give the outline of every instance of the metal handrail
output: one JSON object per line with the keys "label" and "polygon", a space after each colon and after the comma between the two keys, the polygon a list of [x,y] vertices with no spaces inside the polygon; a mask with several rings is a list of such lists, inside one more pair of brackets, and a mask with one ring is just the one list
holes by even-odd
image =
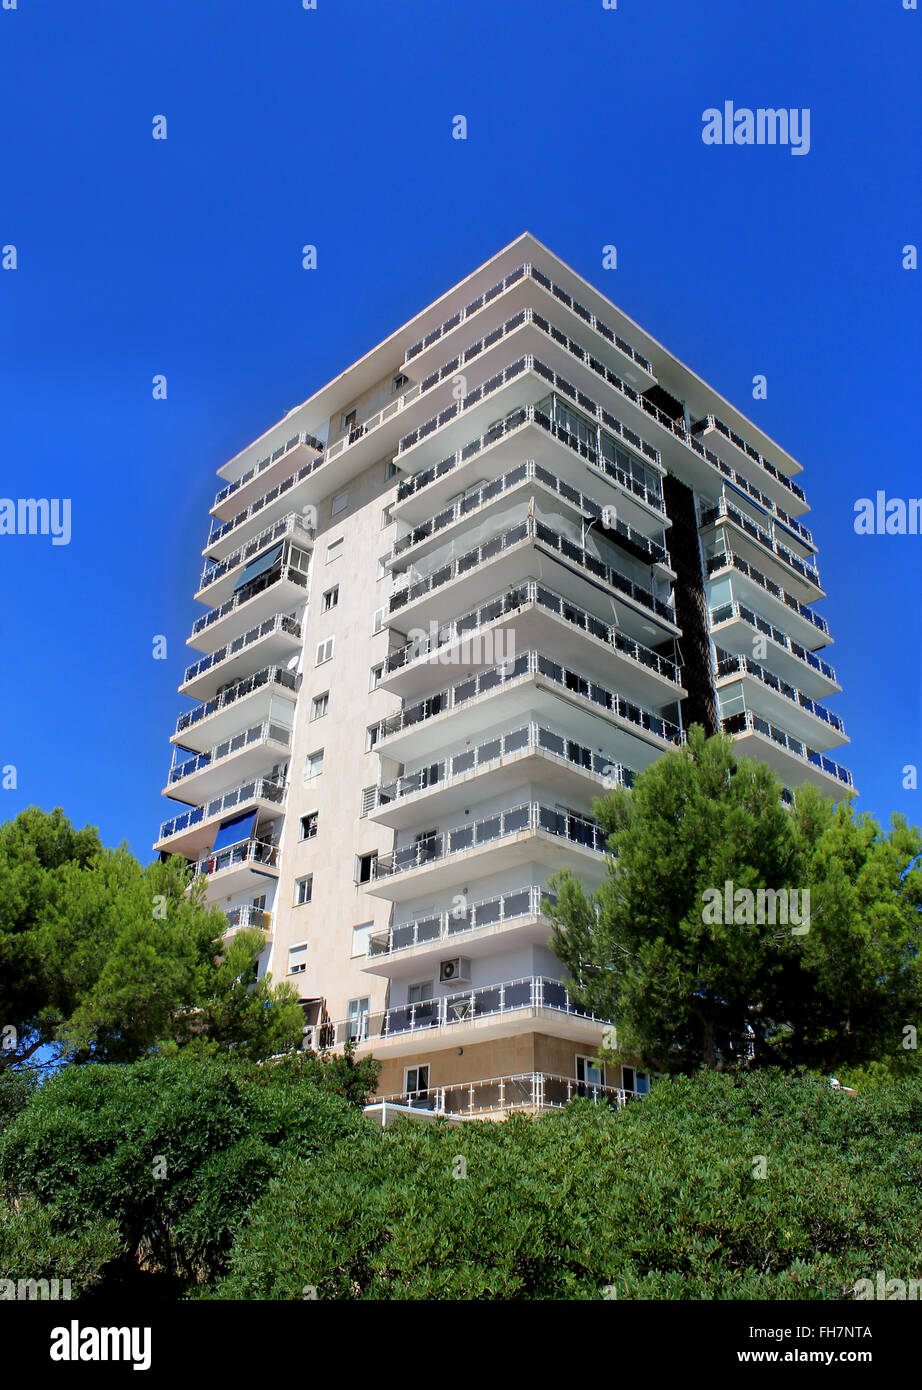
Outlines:
{"label": "metal handrail", "polygon": [[733,616],[737,617],[768,636],[779,645],[790,651],[792,655],[820,672],[830,680],[838,684],[836,673],[833,667],[795,641],[785,632],[778,628],[746,606],[735,600],[731,600],[710,611],[711,629]]}
{"label": "metal handrail", "polygon": [[270,685],[275,685],[294,693],[299,687],[301,676],[280,666],[272,666],[241,679],[225,692],[189,711],[182,712],[178,717],[174,733],[178,735],[218,711],[226,708],[256,691]]}
{"label": "metal handrail", "polygon": [[815,717],[844,734],[844,724],[841,718],[768,670],[746,656],[731,653],[716,647],[717,658],[716,673],[719,678],[740,674],[749,675],[796,704]]}
{"label": "metal handrail", "polygon": [[187,667],[181,683],[185,685],[229,657],[235,655],[274,631],[284,631],[296,639],[300,639],[302,635],[301,624],[290,615],[276,614],[249,630],[232,641]]}
{"label": "metal handrail", "polygon": [[732,552],[721,552],[711,557],[707,562],[707,573],[708,579],[721,568],[734,568],[750,579],[760,587],[777,598],[824,634],[829,635],[828,625],[823,618],[739,556]]}
{"label": "metal handrail", "polygon": [[267,588],[284,580],[306,589],[308,582],[308,575],[289,564],[284,564],[276,571],[270,571],[266,574],[258,576],[221,606],[213,609],[194,622],[191,635],[196,635],[231,612],[245,604]]}
{"label": "metal handrail", "polygon": [[286,788],[282,785],[265,778],[257,778],[241,784],[219,797],[161,824],[159,840],[165,839],[223,814],[239,805],[259,800],[263,800],[280,803],[284,800]]}
{"label": "metal handrail", "polygon": [[527,916],[541,916],[542,899],[556,901],[556,895],[531,885],[471,902],[465,901],[461,906],[415,918],[405,923],[398,923],[369,937],[368,952],[369,957],[405,950],[419,945],[463,935],[478,928],[489,926]]}
{"label": "metal handrail", "polygon": [[733,522],[761,544],[765,546],[809,581],[820,587],[820,577],[816,567],[807,563],[775,539],[772,533],[764,529],[727,501],[726,497],[721,497],[717,504],[703,509],[701,515],[701,529],[705,528],[721,517],[725,517]]}
{"label": "metal handrail", "polygon": [[272,453],[258,461],[238,479],[228,484],[217,493],[212,506],[217,507],[227,497],[242,487],[248,482],[299,445],[306,445],[322,452],[324,445],[311,434],[303,432],[294,436]]}
{"label": "metal handrail", "polygon": [[300,528],[308,541],[313,539],[314,529],[300,513],[291,512],[266,528],[251,540],[221,561],[206,560],[200,579],[199,591],[215,582],[243,563],[262,548]]}
{"label": "metal handrail", "polygon": [[[169,775],[168,786],[173,784],[233,754],[255,742],[269,739],[289,749],[291,741],[291,730],[268,719],[223,741],[211,749],[183,761],[175,761]],[[175,752],[189,751],[176,748]]]}
{"label": "metal handrail", "polygon": [[722,727],[724,732],[732,735],[748,730],[759,732],[805,761],[820,768],[852,788],[854,784],[852,774],[833,760],[811,748],[801,741],[749,710],[722,718]]}

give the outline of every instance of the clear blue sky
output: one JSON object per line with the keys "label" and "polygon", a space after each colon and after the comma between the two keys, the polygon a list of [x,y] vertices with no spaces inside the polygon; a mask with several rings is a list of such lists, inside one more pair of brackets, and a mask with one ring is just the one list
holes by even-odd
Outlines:
{"label": "clear blue sky", "polygon": [[[855,536],[854,501],[864,495],[919,496],[920,273],[901,268],[901,247],[922,240],[919,139],[921,15],[894,1],[744,6],[737,0],[620,0],[614,12],[595,0],[469,0],[460,4],[323,0],[310,12],[297,0],[159,0],[18,0],[17,11],[0,10],[0,244],[17,246],[19,269],[0,273],[0,496],[72,497],[73,538],[66,548],[39,537],[0,536],[2,675],[0,765],[16,764],[19,789],[0,792],[0,817],[33,803],[97,825],[108,844],[124,839],[144,861],[170,804],[161,799],[183,666],[217,465],[525,228],[531,230],[801,459],[815,533],[843,695],[833,701],[853,740],[837,756],[854,770],[862,809],[922,820],[922,792],[901,790],[902,765],[922,763],[921,537]],[[702,111],[730,99],[738,106],[811,108],[811,151],[703,145]],[[618,245],[618,271],[601,271],[601,246]],[[301,270],[300,247],[317,244],[319,269]],[[752,402],[752,376],[767,374],[768,400]],[[469,119],[468,141],[450,139],[455,114]],[[154,374],[168,376],[168,400],[152,400]],[[155,635],[169,640],[169,660],[151,659]],[[167,116],[168,140],[152,140],[152,118]]]}

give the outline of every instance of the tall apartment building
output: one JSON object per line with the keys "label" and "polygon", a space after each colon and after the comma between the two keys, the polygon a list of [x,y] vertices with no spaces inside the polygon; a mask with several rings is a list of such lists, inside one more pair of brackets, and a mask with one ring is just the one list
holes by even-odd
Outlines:
{"label": "tall apartment building", "polygon": [[840,690],[833,668],[817,654],[832,638],[812,603],[823,596],[796,461],[530,234],[521,236],[221,467],[197,599],[207,606],[188,639],[196,654],[179,689],[199,703],[178,718],[166,795],[188,808],[162,826],[156,850],[184,855],[207,881],[207,897],[227,913],[229,932],[257,924],[267,937],[261,968],[299,987],[311,1043],[340,1048],[348,1037],[381,1060],[380,1096],[461,1115],[558,1105],[577,1092],[605,1087],[615,1098],[644,1092],[647,1079],[628,1065],[608,1075],[593,1062],[606,1025],[569,999],[541,909],[542,889],[554,869],[569,868],[591,887],[605,874],[604,842],[591,813],[593,799],[678,745],[692,721],[733,734],[740,751],[768,762],[789,789],[807,781],[838,798],[851,794],[852,778],[828,753],[847,741],[841,720],[819,701]]}

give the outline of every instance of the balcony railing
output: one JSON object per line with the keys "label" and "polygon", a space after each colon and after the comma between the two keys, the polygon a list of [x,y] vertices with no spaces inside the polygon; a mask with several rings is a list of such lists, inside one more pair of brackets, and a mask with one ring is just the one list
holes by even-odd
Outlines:
{"label": "balcony railing", "polygon": [[294,436],[269,455],[259,460],[237,480],[228,484],[216,494],[213,505],[217,506],[227,498],[299,445],[306,445],[320,452],[324,451],[322,443],[309,433],[301,433]]}
{"label": "balcony railing", "polygon": [[749,658],[727,652],[717,647],[717,677],[722,678],[738,674],[751,676],[799,706],[837,731],[844,734],[844,723],[839,717],[805,695],[799,690]]}
{"label": "balcony railing", "polygon": [[829,680],[838,685],[835,669],[828,663],[793,640],[789,635],[743,605],[733,600],[711,611],[710,618],[712,628],[736,616],[770,638],[776,643],[789,651],[796,657],[824,675]]}
{"label": "balcony railing", "polygon": [[529,802],[496,812],[477,820],[395,850],[391,855],[377,857],[377,877],[390,877],[424,866],[430,866],[470,849],[484,846],[523,832],[535,833],[541,831],[602,854],[606,851],[606,834],[593,819],[575,813],[561,812],[537,802]]}
{"label": "balcony railing", "polygon": [[278,849],[277,845],[253,839],[246,839],[217,851],[210,851],[200,857],[195,866],[195,874],[207,877],[214,875],[230,868],[242,865],[251,865],[263,867],[274,867],[277,862]]}
{"label": "balcony railing", "polygon": [[[425,521],[415,526],[412,531],[394,543],[391,558],[395,560],[412,547],[435,535],[451,523],[469,515],[488,502],[512,489],[525,480],[533,480],[572,505],[584,516],[592,518],[591,524],[603,518],[605,509],[593,499],[583,494],[533,460],[527,460],[500,477],[465,495]],[[668,564],[669,557],[666,549],[617,517],[612,525],[606,525],[605,532],[610,535],[613,531],[620,542],[646,562]]]}
{"label": "balcony railing", "polygon": [[378,1098],[377,1103],[400,1105],[430,1113],[468,1117],[486,1113],[519,1109],[538,1110],[562,1107],[572,1100],[582,1098],[619,1109],[629,1102],[642,1099],[644,1093],[579,1081],[560,1075],[535,1072],[481,1080],[390,1095]]}
{"label": "balcony railing", "polygon": [[405,950],[423,944],[447,940],[484,927],[510,923],[525,917],[541,915],[543,898],[555,903],[557,895],[543,892],[540,888],[530,885],[512,891],[441,912],[432,913],[392,927],[369,938],[368,955],[374,957]]}
{"label": "balcony railing", "polygon": [[458,709],[525,675],[539,676],[571,694],[580,695],[606,711],[666,741],[679,743],[683,737],[678,725],[630,701],[591,678],[567,668],[533,649],[517,655],[513,661],[488,668],[466,677],[452,686],[404,708],[378,725],[378,737],[404,731],[449,710]]}
{"label": "balcony railing", "polygon": [[192,710],[181,713],[176,722],[175,734],[179,734],[188,729],[219,710],[229,707],[241,699],[266,686],[273,685],[293,693],[297,691],[301,678],[294,672],[278,666],[272,666],[264,669],[241,680],[220,695]]}
{"label": "balcony railing", "polygon": [[724,733],[735,735],[753,731],[758,732],[803,760],[821,769],[850,788],[854,786],[852,774],[827,756],[812,749],[807,745],[761,717],[747,710],[721,719]]}
{"label": "balcony railing", "polygon": [[268,635],[277,632],[285,632],[297,640],[301,640],[302,632],[300,623],[292,617],[279,614],[269,618],[211,654],[190,665],[184,672],[182,684],[184,685]]}
{"label": "balcony railing", "polygon": [[230,909],[225,914],[228,925],[228,935],[244,929],[256,929],[266,932],[271,931],[272,919],[272,914],[266,910],[257,908],[249,904]]}
{"label": "balcony railing", "polygon": [[612,647],[623,655],[678,685],[681,681],[677,663],[626,636],[620,629],[604,622],[536,581],[530,580],[489,600],[468,613],[439,628],[432,636],[412,641],[390,653],[385,663],[385,675],[389,676],[414,661],[429,656],[437,663],[439,650],[456,640],[474,642],[478,630],[505,615],[515,612],[528,603],[534,603],[574,626]]}
{"label": "balcony railing", "polygon": [[230,599],[219,607],[211,610],[194,622],[191,635],[196,635],[246,603],[271,586],[285,581],[306,589],[308,584],[308,575],[290,565],[286,564],[254,579]]}
{"label": "balcony railing", "polygon": [[807,563],[776,540],[772,534],[757,524],[722,497],[716,505],[703,509],[701,515],[701,528],[705,527],[722,517],[728,518],[759,543],[773,552],[810,582],[820,588],[820,577],[816,567]]}
{"label": "balcony railing", "polygon": [[739,435],[731,430],[715,416],[709,415],[693,424],[693,433],[698,433],[709,426],[714,428],[773,477],[787,487],[802,501],[805,496],[803,490],[789,478],[777,469]]}
{"label": "balcony railing", "polygon": [[707,562],[707,577],[711,577],[721,569],[732,568],[749,578],[767,592],[774,596],[824,634],[829,637],[829,627],[824,619],[742,558],[731,552],[714,555]]}
{"label": "balcony railing", "polygon": [[363,796],[363,816],[408,796],[438,786],[476,770],[480,771],[504,757],[523,751],[544,751],[565,762],[576,765],[603,780],[610,786],[620,785],[631,787],[635,773],[609,756],[582,745],[562,734],[531,721],[509,731],[496,735],[473,747],[467,748],[413,773],[404,775],[390,782],[365,789]]}
{"label": "balcony railing", "polygon": [[[271,740],[288,748],[291,740],[291,730],[268,719],[223,741],[208,751],[183,761],[177,761],[171,769],[167,785],[171,785],[259,741]],[[183,753],[187,750],[176,750]]]}
{"label": "balcony railing", "polygon": [[392,1008],[327,1025],[327,1046],[338,1047],[349,1041],[382,1040],[414,1031],[453,1027],[481,1019],[541,1008],[600,1023],[608,1022],[574,1000],[561,982],[547,977],[526,977],[519,979],[470,989],[441,998]]}
{"label": "balcony railing", "polygon": [[241,784],[225,794],[168,821],[161,824],[159,838],[163,840],[211,819],[225,814],[236,807],[260,800],[280,804],[284,799],[286,790],[284,786],[265,778],[257,778]]}
{"label": "balcony railing", "polygon": [[388,604],[388,614],[392,615],[411,602],[467,573],[527,539],[536,540],[670,623],[675,621],[674,609],[613,567],[532,516],[475,547],[461,556],[440,566],[428,576],[407,584],[392,594]]}
{"label": "balcony railing", "polygon": [[565,304],[591,327],[649,374],[653,375],[652,365],[647,359],[553,281],[530,264],[524,264],[516,269],[407,350],[404,361],[408,363],[439,339],[476,313],[502,293],[524,277],[532,278]]}
{"label": "balcony railing", "polygon": [[220,563],[208,560],[204,565],[199,586],[201,590],[215,582],[274,541],[300,531],[309,539],[313,539],[313,528],[309,526],[304,517],[297,513],[290,513],[267,528],[245,545],[240,547]]}

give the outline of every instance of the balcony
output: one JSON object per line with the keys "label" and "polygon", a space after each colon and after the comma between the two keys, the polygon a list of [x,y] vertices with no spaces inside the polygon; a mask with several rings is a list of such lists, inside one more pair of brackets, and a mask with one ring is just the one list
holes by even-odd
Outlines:
{"label": "balcony", "polygon": [[354,1039],[360,1052],[382,1057],[416,1053],[422,1045],[433,1051],[446,1047],[481,1042],[547,1027],[555,1035],[586,1042],[595,1049],[601,1044],[601,1028],[608,1023],[574,1000],[561,982],[547,977],[528,977],[470,989],[426,1002],[392,1008],[355,1019],[319,1026],[320,1046],[335,1049]]}
{"label": "balcony", "polygon": [[[605,512],[603,506],[533,460],[527,460],[505,474],[481,485],[428,518],[396,541],[388,563],[392,565],[404,555],[415,562],[419,556],[447,539],[441,533],[460,522],[468,524],[480,518],[490,504],[534,484],[574,508],[582,520],[592,525],[602,522]],[[600,526],[600,533],[613,540],[645,564],[669,567],[669,557],[666,548],[617,517],[614,523]]]}
{"label": "balcony", "polygon": [[308,432],[295,435],[269,455],[260,459],[237,479],[218,491],[211,509],[213,514],[220,515],[229,499],[233,500],[235,511],[239,511],[241,504],[248,505],[257,493],[254,483],[259,482],[258,492],[265,493],[269,470],[282,463],[288,468],[298,461],[301,451],[312,451],[314,455],[323,453],[323,444]]}
{"label": "balcony", "polygon": [[272,941],[272,913],[249,905],[245,905],[228,910],[225,914],[228,925],[222,939],[227,942],[240,932],[246,930],[258,930],[262,932],[267,945]]}
{"label": "balcony", "polygon": [[707,579],[711,578],[724,571],[736,572],[760,590],[759,597],[765,603],[765,595],[777,605],[779,620],[792,624],[792,614],[798,621],[796,625],[805,642],[813,642],[817,648],[831,642],[828,625],[823,618],[735,553],[720,553],[709,558],[706,567]]}
{"label": "balcony", "polygon": [[[169,775],[165,795],[188,804],[201,805],[209,798],[219,793],[231,782],[262,776],[272,765],[287,761],[291,740],[291,729],[268,719],[228,738],[207,751],[185,759],[177,757]],[[188,750],[176,749],[178,755]]]}
{"label": "balcony", "polygon": [[712,634],[719,636],[721,645],[739,655],[745,655],[753,650],[753,633],[760,632],[772,645],[772,663],[780,675],[784,675],[811,697],[820,694],[835,693],[841,689],[834,668],[748,607],[732,600],[715,608],[710,612],[710,626]]}
{"label": "balcony", "polygon": [[179,691],[193,698],[206,699],[219,688],[247,674],[254,664],[259,666],[276,664],[278,658],[289,656],[300,649],[302,641],[302,625],[292,616],[276,614],[263,621],[224,646],[187,667]]}
{"label": "balcony", "polygon": [[634,773],[605,752],[598,752],[559,732],[532,721],[490,737],[412,773],[364,791],[362,814],[396,829],[409,829],[423,816],[437,816],[459,811],[477,792],[474,783],[481,777],[490,774],[490,794],[497,796],[513,791],[525,780],[541,780],[542,788],[562,802],[602,796],[616,786],[632,786]]}
{"label": "balcony", "polygon": [[[770,557],[762,555],[764,559],[776,558],[780,563],[779,568],[788,585],[800,590],[799,597],[810,600],[822,596],[823,592],[818,571],[815,566],[803,560],[788,548],[777,541],[772,533],[759,526],[722,497],[716,505],[702,509],[700,525],[702,531],[729,521],[745,535],[739,538],[745,546],[748,537],[765,551],[770,552]],[[731,548],[736,538],[732,537],[728,539]],[[756,556],[761,555],[762,551],[756,551]]]}
{"label": "balcony", "polygon": [[233,630],[244,624],[257,625],[267,618],[290,609],[307,598],[308,574],[288,564],[284,564],[258,577],[219,607],[213,609],[195,622],[186,644],[207,652],[213,652],[228,641]]}
{"label": "balcony", "polygon": [[269,810],[281,806],[286,794],[285,786],[270,779],[254,778],[211,800],[161,824],[159,838],[153,849],[180,854],[187,858],[197,858],[209,845],[214,836],[216,822],[238,808],[250,806],[259,810]]}
{"label": "balcony", "polygon": [[440,912],[433,912],[393,926],[369,938],[368,959],[376,963],[365,966],[365,971],[394,977],[402,974],[408,977],[422,968],[424,961],[433,961],[456,944],[468,955],[488,954],[497,949],[496,938],[502,936],[502,949],[521,942],[546,945],[551,926],[541,913],[544,898],[554,899],[554,894],[546,894],[538,887],[529,885],[517,889]]}
{"label": "balcony", "polygon": [[[555,583],[573,590],[566,596],[576,602],[587,599],[599,583],[607,585],[612,593],[627,599],[646,615],[659,621],[667,632],[677,636],[674,608],[612,566],[534,517],[529,517],[454,559],[441,565],[423,578],[408,583],[393,592],[388,603],[388,619],[399,613],[406,622],[408,612],[416,624],[421,625],[436,617],[433,605],[424,602],[430,595],[450,584],[458,585],[452,596],[452,603],[478,601],[491,592],[522,580],[521,568],[530,564],[526,551],[530,545],[561,561],[561,568],[555,571]],[[573,584],[574,577],[584,584]]]}
{"label": "balcony", "polygon": [[299,548],[306,549],[313,544],[314,528],[308,525],[304,517],[296,513],[288,513],[251,540],[234,551],[222,561],[207,560],[202,571],[199,588],[195,596],[197,600],[204,601],[207,590],[207,602],[217,605],[233,593],[234,572],[262,550],[289,537],[293,537]]}
{"label": "balcony", "polygon": [[[565,667],[532,648],[505,663],[472,674],[384,720],[378,725],[379,752],[405,763],[444,750],[447,742],[478,735],[487,723],[524,714],[530,717],[548,713],[553,725],[560,716],[560,696],[566,700],[568,730],[573,737],[597,746],[603,737],[619,761],[639,770],[683,738],[676,723],[631,701],[579,671]],[[487,700],[497,704],[487,709]]]}
{"label": "balcony", "polygon": [[[267,718],[271,715],[275,693],[285,691],[295,694],[300,686],[300,675],[281,667],[269,667],[245,678],[211,700],[179,715],[172,738],[190,749],[203,751],[212,743],[219,740],[241,723],[241,715],[251,718],[258,713]],[[243,702],[248,702],[244,714],[241,707]]]}
{"label": "balcony", "polygon": [[278,878],[277,857],[279,848],[274,844],[254,839],[247,839],[217,851],[203,855],[194,866],[194,875],[205,879],[210,889],[213,884],[220,895],[228,895],[246,888],[253,880],[253,876]]}
{"label": "balcony", "polygon": [[721,719],[723,731],[733,736],[739,752],[768,764],[788,787],[810,782],[826,795],[832,795],[838,800],[855,794],[851,773],[823,754],[811,748],[782,729],[750,711],[746,710]]}
{"label": "balcony", "polygon": [[600,881],[604,869],[605,835],[594,819],[571,812],[563,812],[536,802],[524,802],[401,848],[377,859],[377,877],[366,889],[377,896],[399,901],[466,882],[471,874],[482,876],[531,863],[546,865],[548,870],[570,868],[576,875]]}
{"label": "balcony", "polygon": [[632,372],[639,372],[651,384],[655,379],[650,361],[640,353],[558,285],[531,264],[524,264],[516,269],[407,350],[404,360],[406,366],[416,360],[432,346],[517,284],[527,283],[529,279],[540,286],[597,333],[609,346],[613,346]]}
{"label": "balcony", "polygon": [[[827,747],[848,742],[843,721],[839,717],[748,657],[729,653],[717,647],[716,683],[743,676],[756,680],[765,692],[755,691],[756,698],[762,697],[766,702],[769,714],[789,724],[793,719],[792,733],[815,737],[821,731]],[[827,730],[817,730],[816,721],[827,726]],[[796,705],[796,710],[790,710],[789,705]]]}
{"label": "balcony", "polygon": [[527,646],[551,645],[564,663],[581,665],[587,675],[603,679],[612,675],[612,654],[618,658],[620,693],[643,702],[671,701],[684,694],[678,665],[671,658],[644,645],[630,635],[632,625],[653,632],[653,628],[639,620],[632,621],[631,610],[622,610],[623,627],[614,627],[535,580],[529,580],[493,597],[477,608],[396,649],[385,660],[381,687],[410,699],[431,686],[433,666],[453,666],[469,669],[492,664],[499,655],[514,656],[513,644]]}
{"label": "balcony", "polygon": [[713,415],[708,415],[694,424],[691,429],[694,435],[709,440],[720,458],[732,465],[741,458],[753,462],[773,479],[778,481],[789,488],[794,497],[801,501],[805,500],[803,490],[762,456],[757,450]]}
{"label": "balcony", "polygon": [[547,1073],[525,1073],[379,1097],[366,1111],[380,1117],[385,1124],[387,1107],[416,1111],[422,1116],[443,1115],[461,1120],[489,1115],[501,1116],[513,1111],[535,1112],[562,1107],[572,1100],[582,1098],[619,1109],[629,1102],[642,1099],[644,1093],[577,1081],[564,1076]]}

